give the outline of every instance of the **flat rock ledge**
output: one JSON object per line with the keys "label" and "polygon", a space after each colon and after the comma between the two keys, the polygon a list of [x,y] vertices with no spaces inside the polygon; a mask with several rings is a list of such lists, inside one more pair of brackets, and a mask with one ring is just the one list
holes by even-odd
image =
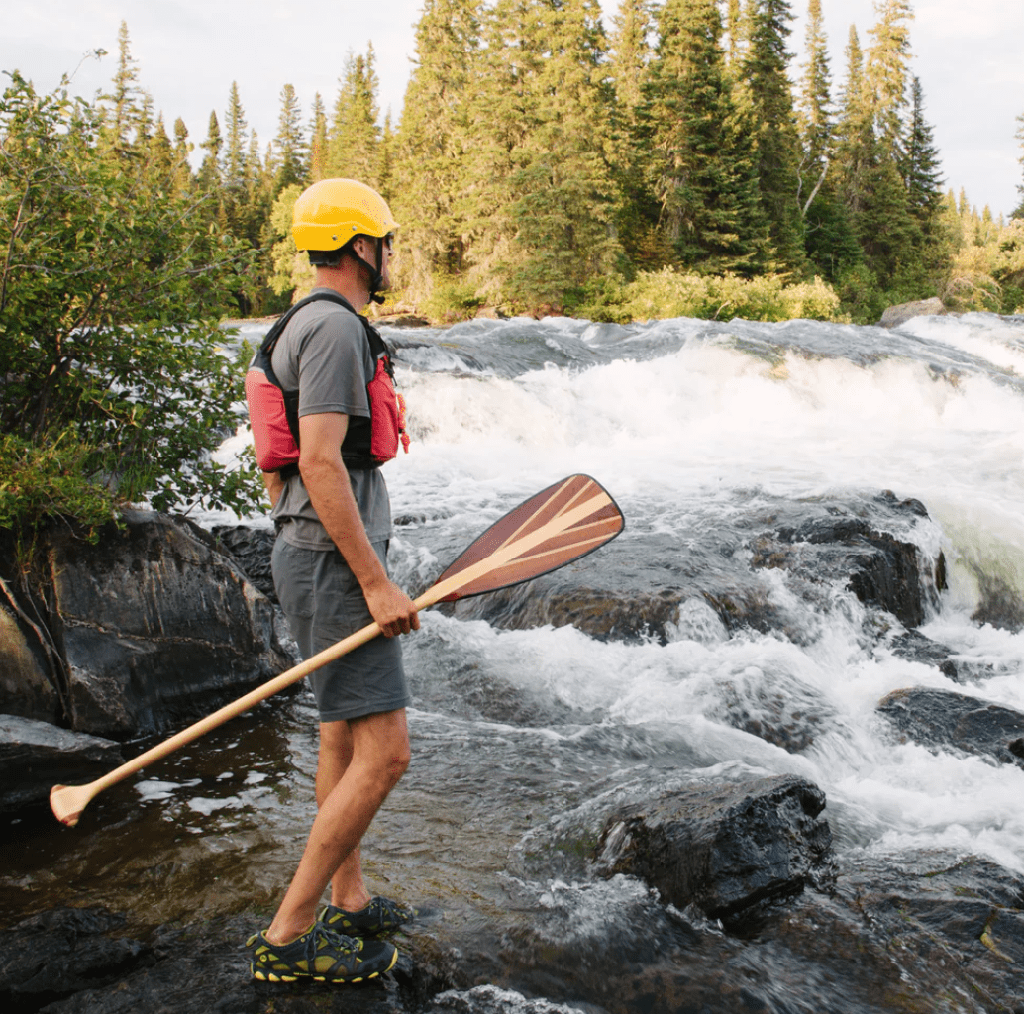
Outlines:
{"label": "flat rock ledge", "polygon": [[11,715],[0,715],[0,771],[4,772],[0,785],[0,811],[13,811],[25,806],[47,802],[52,784],[68,782],[76,784],[93,780],[123,761],[120,745],[113,741],[56,727],[48,723]]}
{"label": "flat rock ledge", "polygon": [[742,924],[760,907],[799,896],[806,886],[825,886],[834,875],[831,857],[832,833],[827,821],[818,819],[826,804],[825,794],[808,779],[785,775],[730,784],[694,785],[645,804],[624,810],[606,820],[598,847],[597,864],[608,876],[619,873],[635,875],[660,892],[662,898],[682,910],[694,904],[709,917],[734,927]]}

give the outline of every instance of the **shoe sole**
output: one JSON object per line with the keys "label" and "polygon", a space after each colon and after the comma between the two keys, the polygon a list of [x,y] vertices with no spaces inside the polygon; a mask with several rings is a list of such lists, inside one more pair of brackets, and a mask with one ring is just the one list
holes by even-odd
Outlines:
{"label": "shoe sole", "polygon": [[260,981],[279,982],[291,983],[304,978],[319,982],[335,984],[354,984],[364,981],[369,981],[390,970],[395,964],[398,957],[397,949],[392,952],[391,960],[387,967],[373,972],[357,976],[343,977],[330,977],[301,972],[294,974],[267,972],[257,968],[254,964],[250,963],[250,971],[253,978]]}

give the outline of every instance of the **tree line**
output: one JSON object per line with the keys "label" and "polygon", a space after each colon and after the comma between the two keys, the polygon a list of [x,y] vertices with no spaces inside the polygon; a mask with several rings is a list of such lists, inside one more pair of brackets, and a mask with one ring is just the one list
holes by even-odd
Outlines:
{"label": "tree line", "polygon": [[875,320],[885,304],[937,294],[956,309],[1024,310],[1024,198],[1008,224],[943,187],[921,84],[909,73],[911,6],[904,0],[875,0],[876,22],[863,42],[851,28],[841,84],[834,84],[819,0],[810,0],[803,59],[791,68],[789,0],[623,0],[606,34],[596,0],[426,0],[416,31],[416,59],[397,126],[379,116],[373,45],[345,60],[333,106],[317,94],[307,115],[290,83],[281,89],[277,133],[263,146],[248,125],[237,83],[197,147],[180,117],[169,128],[141,83],[126,24],[119,30],[117,68],[107,91],[91,100],[71,97],[69,78],[47,95],[14,70],[0,102],[0,529],[72,516],[92,528],[115,516],[116,505],[148,498],[158,508],[206,502],[243,510],[251,494],[251,468],[227,470],[211,454],[237,423],[244,360],[227,352],[220,320],[282,310],[310,280],[309,266],[290,241],[291,207],[306,184],[331,175],[358,177],[384,193],[401,223],[398,290],[389,308],[414,307],[439,323],[473,315],[483,303],[507,312],[562,311],[605,321],[677,316]]}
{"label": "tree line", "polygon": [[198,223],[220,230],[253,251],[256,273],[235,288],[237,314],[278,311],[311,277],[287,236],[292,204],[303,187],[326,176],[352,176],[382,192],[402,224],[399,282],[405,302],[430,306],[440,292],[450,314],[488,303],[514,310],[546,308],[611,316],[624,284],[663,269],[747,278],[773,273],[798,282],[818,276],[835,289],[853,319],[872,320],[886,303],[942,293],[955,269],[958,234],[919,80],[910,73],[912,7],[908,0],[875,0],[875,22],[865,40],[850,26],[841,83],[834,82],[820,0],[809,0],[802,60],[793,66],[790,0],[621,0],[609,33],[603,28],[599,0],[427,0],[416,28],[416,58],[398,125],[380,117],[374,49],[348,54],[332,107],[317,93],[307,116],[291,83],[281,88],[277,132],[262,150],[233,82],[224,113],[211,112],[197,170],[189,168],[194,145],[180,117],[169,133],[139,81],[126,24],[121,26],[117,72],[103,101],[109,149],[134,152],[177,192],[204,197]]}

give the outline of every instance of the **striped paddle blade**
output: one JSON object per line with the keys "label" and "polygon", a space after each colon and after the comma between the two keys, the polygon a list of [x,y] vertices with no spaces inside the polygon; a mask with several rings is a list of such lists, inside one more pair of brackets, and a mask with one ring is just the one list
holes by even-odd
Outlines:
{"label": "striped paddle blade", "polygon": [[452,601],[521,583],[547,573],[597,550],[619,534],[624,529],[624,518],[616,503],[599,483],[588,475],[576,474],[566,478],[528,499],[489,528],[441,575],[431,592],[432,601]]}

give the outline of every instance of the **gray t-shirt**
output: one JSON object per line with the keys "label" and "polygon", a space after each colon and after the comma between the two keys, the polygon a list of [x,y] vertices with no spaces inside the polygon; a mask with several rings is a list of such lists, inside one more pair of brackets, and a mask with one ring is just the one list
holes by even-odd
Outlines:
{"label": "gray t-shirt", "polygon": [[[273,369],[285,390],[299,389],[299,417],[332,412],[369,418],[370,410],[366,386],[373,377],[376,365],[361,323],[355,315],[339,304],[321,299],[297,311],[278,340],[272,356]],[[333,550],[334,543],[318,519],[299,475],[288,478],[271,516],[281,524],[281,539],[299,548],[318,550]],[[369,542],[381,542],[391,537],[391,518],[389,498],[380,469],[350,469],[349,473],[356,502]]]}

